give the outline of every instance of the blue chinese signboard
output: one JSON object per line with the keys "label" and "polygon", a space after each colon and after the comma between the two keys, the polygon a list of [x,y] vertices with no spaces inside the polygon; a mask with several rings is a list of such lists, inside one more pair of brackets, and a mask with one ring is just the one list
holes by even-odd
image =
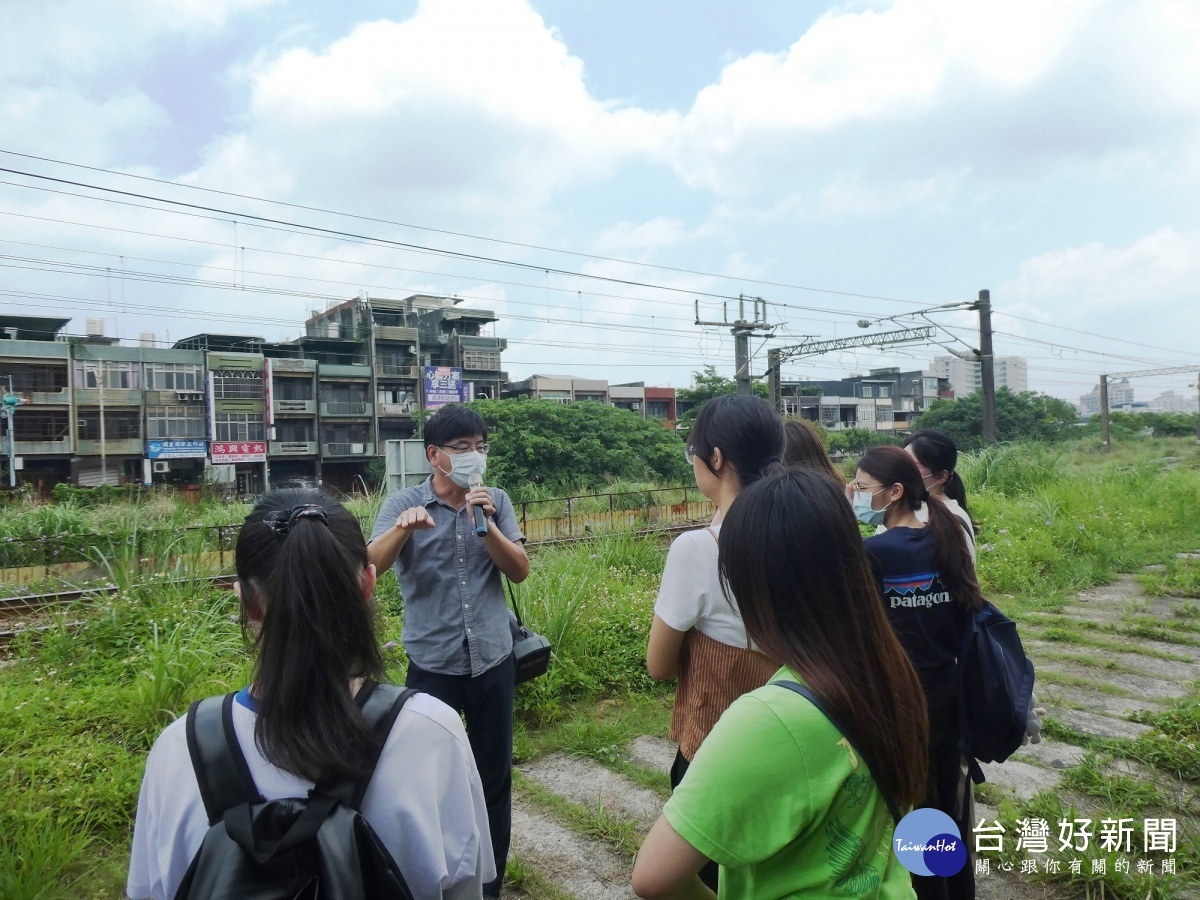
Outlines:
{"label": "blue chinese signboard", "polygon": [[146,457],[151,460],[170,459],[203,458],[207,456],[207,442],[198,438],[194,440],[170,440],[148,441],[146,445]]}
{"label": "blue chinese signboard", "polygon": [[466,401],[466,387],[462,378],[462,369],[457,367],[441,367],[425,366],[424,371],[424,392],[426,409],[437,408],[446,404]]}

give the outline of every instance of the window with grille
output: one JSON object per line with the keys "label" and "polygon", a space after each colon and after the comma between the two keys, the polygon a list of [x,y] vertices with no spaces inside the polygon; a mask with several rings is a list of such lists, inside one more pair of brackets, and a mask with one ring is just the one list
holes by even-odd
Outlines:
{"label": "window with grille", "polygon": [[12,377],[12,387],[15,393],[32,392],[53,392],[65,390],[67,384],[67,370],[65,366],[53,366],[22,364],[9,364],[5,372]]}
{"label": "window with grille", "polygon": [[131,390],[138,389],[137,364],[128,362],[117,362],[102,360],[83,361],[76,364],[76,388],[97,389],[99,388]]}
{"label": "window with grille", "polygon": [[[214,370],[214,399],[264,399],[264,384],[261,372],[238,370]],[[243,438],[249,440],[256,438]]]}
{"label": "window with grille", "polygon": [[494,371],[500,369],[500,351],[472,349],[463,349],[463,368],[477,370]]}
{"label": "window with grille", "polygon": [[[123,440],[138,439],[142,438],[141,417],[139,412],[112,412],[106,411],[104,417],[104,430],[103,439],[108,440]],[[78,429],[79,440],[96,441],[101,440],[100,415],[99,408],[79,410]]]}
{"label": "window with grille", "polygon": [[258,441],[265,440],[265,428],[264,417],[260,414],[238,413],[215,413],[215,440],[223,442],[240,441]]}
{"label": "window with grille", "polygon": [[200,406],[173,406],[149,407],[147,411],[147,438],[152,439],[197,439],[205,437],[204,411]]}
{"label": "window with grille", "polygon": [[65,411],[48,412],[21,410],[13,417],[14,441],[52,441],[65,440],[69,435],[69,414]]}
{"label": "window with grille", "polygon": [[204,389],[202,366],[190,364],[155,363],[145,365],[146,389],[151,390],[199,391]]}

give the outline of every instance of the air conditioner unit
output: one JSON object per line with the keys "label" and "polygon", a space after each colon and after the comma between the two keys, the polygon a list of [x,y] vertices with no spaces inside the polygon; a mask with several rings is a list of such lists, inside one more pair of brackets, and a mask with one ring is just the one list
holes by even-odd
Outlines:
{"label": "air conditioner unit", "polygon": [[154,473],[166,473],[170,471],[170,462],[166,460],[154,460],[152,468]]}
{"label": "air conditioner unit", "polygon": [[363,454],[365,451],[365,444],[361,443],[351,443],[351,454]]}
{"label": "air conditioner unit", "polygon": [[633,411],[637,411],[641,409],[641,403],[636,401],[631,404],[631,408]]}

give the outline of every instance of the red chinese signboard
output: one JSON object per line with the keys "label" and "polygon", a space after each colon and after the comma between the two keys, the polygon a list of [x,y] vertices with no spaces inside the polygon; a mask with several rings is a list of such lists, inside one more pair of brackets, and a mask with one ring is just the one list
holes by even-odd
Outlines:
{"label": "red chinese signboard", "polygon": [[261,441],[253,442],[211,442],[211,456],[213,464],[256,463],[265,462],[267,445]]}

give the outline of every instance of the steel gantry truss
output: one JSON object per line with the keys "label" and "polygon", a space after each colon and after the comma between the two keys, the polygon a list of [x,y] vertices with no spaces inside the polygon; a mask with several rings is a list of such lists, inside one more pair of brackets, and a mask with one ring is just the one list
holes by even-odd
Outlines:
{"label": "steel gantry truss", "polygon": [[[1179,374],[1197,374],[1197,387],[1200,392],[1200,373],[1195,366],[1177,366],[1173,367],[1155,369],[1102,374],[1099,381],[1099,391],[1102,438],[1102,446],[1106,451],[1110,445],[1110,416],[1108,396],[1108,379],[1139,377],[1148,377]],[[1197,417],[1197,443],[1200,444],[1200,413]]]}
{"label": "steel gantry truss", "polygon": [[843,350],[865,347],[881,347],[918,342],[925,342],[934,338],[936,331],[935,326],[921,326],[874,334],[824,340],[807,340],[797,345],[769,349],[767,378],[771,402],[777,409],[780,404],[780,373],[782,364],[791,360]]}

